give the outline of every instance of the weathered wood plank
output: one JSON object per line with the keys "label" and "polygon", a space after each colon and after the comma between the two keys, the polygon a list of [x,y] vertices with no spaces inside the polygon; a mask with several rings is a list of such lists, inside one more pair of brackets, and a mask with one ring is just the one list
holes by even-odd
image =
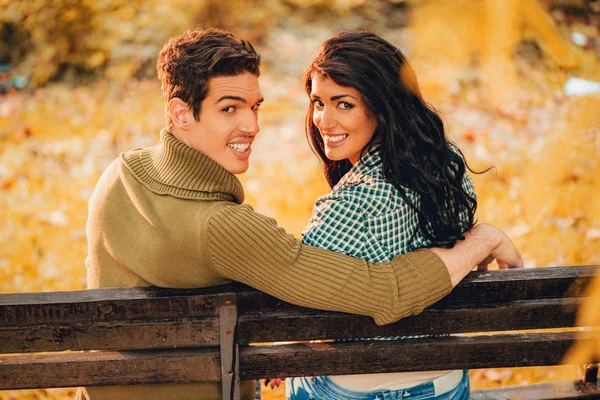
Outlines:
{"label": "weathered wood plank", "polygon": [[217,315],[216,294],[207,293],[203,290],[184,290],[153,288],[121,288],[119,289],[102,289],[62,292],[0,294],[0,327],[4,327],[47,324],[68,324],[87,323],[91,320],[103,322],[138,319],[142,317],[149,317],[157,319],[168,318],[188,318]]}
{"label": "weathered wood plank", "polygon": [[[550,365],[557,364],[578,335],[573,332],[545,333],[470,336],[429,339],[410,339],[394,342],[384,341],[256,346],[243,347],[240,352],[240,379],[252,379],[277,376],[284,377],[310,375],[368,373],[431,370],[439,369],[441,364],[450,369]],[[21,355],[0,357],[0,389],[13,389],[26,388],[171,382],[216,381],[220,379],[219,357],[217,348],[190,349],[135,352],[95,352]],[[590,340],[590,333],[583,333],[584,340]]]}
{"label": "weathered wood plank", "polygon": [[[46,321],[56,322],[66,315],[70,318],[78,318],[83,321],[90,317],[109,319],[118,319],[131,318],[131,313],[142,312],[147,309],[149,300],[157,308],[152,312],[160,312],[169,316],[184,313],[188,316],[216,315],[216,294],[230,291],[238,293],[240,314],[251,313],[273,307],[279,310],[289,304],[241,284],[240,283],[201,289],[171,289],[150,287],[101,289],[61,292],[22,293],[0,294],[0,324],[25,323],[29,321],[34,324]],[[600,273],[600,266],[573,266],[507,270],[503,271],[476,271],[469,274],[445,300],[455,305],[464,303],[473,304],[478,300],[490,302],[503,302],[521,300],[547,298],[580,297],[584,289],[596,273]],[[122,301],[127,302],[128,307],[123,308]],[[301,307],[288,305],[297,308]]]}
{"label": "weathered wood plank", "polygon": [[[600,272],[600,266],[573,266],[571,267],[555,267],[484,271],[475,271],[466,276],[449,295],[436,304],[436,306],[471,306],[484,303],[504,303],[512,301],[560,298],[567,297],[582,297],[585,289],[595,275]],[[247,314],[280,312],[286,310],[304,310],[304,308],[287,303],[253,289],[241,290],[238,286],[228,287],[233,290],[240,290],[238,294],[238,309],[240,317]]]}
{"label": "weathered wood plank", "polygon": [[[433,334],[465,332],[511,330],[574,326],[576,312],[583,299],[549,299],[551,300],[521,301],[502,304],[477,304],[470,308],[453,308],[447,305],[439,306],[435,305],[417,316],[404,319],[394,324],[379,327],[368,317],[305,309],[299,312],[291,310],[268,314],[258,313],[241,317],[238,324],[239,343],[347,338]],[[195,318],[154,320],[150,319],[64,324],[47,324],[30,326],[0,327],[0,353],[35,352],[73,350],[122,350],[176,348],[218,345],[218,322],[215,317],[205,317],[201,319]]]}
{"label": "weathered wood plank", "polygon": [[[580,296],[590,279],[600,268],[591,266],[577,267],[559,267],[519,270],[475,272],[471,274],[447,297],[421,314],[384,327],[378,327],[368,317],[356,316],[306,309],[289,304],[239,284],[203,289],[124,288],[69,292],[14,294],[0,295],[0,336],[7,339],[0,343],[0,352],[60,351],[58,350],[162,348],[208,345],[215,345],[217,332],[213,322],[199,321],[216,313],[216,293],[225,290],[232,290],[237,293],[240,312],[240,343],[355,337],[394,336],[469,331],[480,331],[573,326],[576,307],[581,303],[579,299],[558,299],[565,294]],[[520,301],[524,298],[546,296],[551,300]]]}
{"label": "weathered wood plank", "polygon": [[513,387],[472,391],[470,395],[471,400],[512,400],[516,399],[523,400],[537,400],[542,399],[565,400],[577,399],[580,400],[588,400],[600,398],[600,387],[596,384],[587,384],[580,382],[556,382],[552,383],[547,383]]}
{"label": "weathered wood plank", "polygon": [[[393,342],[384,341],[336,343],[296,344],[262,347],[245,347],[241,353],[240,362],[241,379],[253,379],[261,377],[288,377],[295,376],[328,375],[414,371],[447,369],[557,365],[578,335],[574,332],[564,332],[453,337],[430,339],[410,339]],[[587,340],[591,340],[589,334],[581,334]]]}
{"label": "weathered wood plank", "polygon": [[134,352],[93,352],[14,356],[0,356],[0,389],[46,388],[59,387],[117,385],[169,382],[185,382],[216,381],[220,380],[220,369],[218,348],[205,348],[201,349]]}
{"label": "weathered wood plank", "polygon": [[432,306],[419,315],[403,319],[396,323],[378,327],[371,318],[340,313],[304,309],[298,312],[287,310],[279,312],[247,314],[239,318],[238,332],[240,343],[328,339],[435,334],[469,332],[483,332],[566,327],[574,327],[578,308],[584,300],[580,298],[532,300],[495,304],[480,303],[465,307],[455,308],[448,304]]}
{"label": "weathered wood plank", "polygon": [[585,290],[590,282],[600,271],[600,266],[596,265],[582,266],[553,267],[518,269],[499,271],[490,271],[472,272],[456,287],[450,295],[441,300],[441,304],[447,302],[453,304],[472,304],[476,302],[501,302],[521,300],[528,300],[570,297],[580,297],[584,295]]}
{"label": "weathered wood plank", "polygon": [[121,350],[154,349],[215,346],[219,346],[219,325],[216,317],[207,317],[200,319],[154,320],[150,319],[126,321],[93,322],[63,325],[53,324],[19,327],[0,327],[0,353],[43,352],[73,350]]}

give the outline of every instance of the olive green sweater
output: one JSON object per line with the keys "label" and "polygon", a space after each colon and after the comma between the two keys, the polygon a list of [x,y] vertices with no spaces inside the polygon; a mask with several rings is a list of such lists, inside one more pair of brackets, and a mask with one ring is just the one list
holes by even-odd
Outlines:
{"label": "olive green sweater", "polygon": [[[136,149],[123,154],[108,167],[101,177],[90,200],[87,230],[89,256],[86,260],[89,288],[148,286],[183,288],[197,288],[225,284],[232,280],[239,281],[288,302],[307,307],[371,316],[377,324],[386,324],[420,312],[450,292],[451,284],[447,269],[440,259],[428,249],[396,257],[392,262],[373,264],[323,249],[302,245],[300,241],[277,226],[276,221],[255,212],[247,205],[243,205],[244,191],[238,179],[208,157],[177,140],[173,135],[163,130],[158,144],[150,148]],[[131,399],[155,397],[159,390],[165,390],[163,399],[220,399],[219,385],[207,383],[88,388],[91,400],[121,397]],[[251,384],[246,384],[244,390],[250,400]]]}

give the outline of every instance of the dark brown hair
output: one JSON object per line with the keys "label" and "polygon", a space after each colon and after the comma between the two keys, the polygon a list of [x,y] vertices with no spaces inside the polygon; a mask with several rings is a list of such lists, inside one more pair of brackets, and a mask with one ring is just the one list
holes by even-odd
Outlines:
{"label": "dark brown hair", "polygon": [[161,50],[157,62],[157,71],[161,86],[164,100],[166,105],[172,98],[179,98],[187,103],[193,112],[194,118],[198,121],[200,114],[202,101],[206,98],[208,91],[208,83],[211,78],[219,76],[233,76],[246,72],[259,76],[260,72],[260,57],[249,42],[237,39],[232,33],[213,28],[204,30],[198,28],[187,31],[181,35],[170,39]]}
{"label": "dark brown hair", "polygon": [[[400,50],[380,37],[368,31],[341,32],[324,42],[309,64],[304,76],[305,90],[310,97],[313,76],[317,74],[332,79],[338,86],[354,88],[359,91],[369,114],[377,120],[377,126],[373,137],[362,151],[363,155],[375,142],[380,145],[384,179],[395,187],[404,200],[419,213],[419,232],[436,247],[452,247],[458,239],[464,239],[463,232],[473,227],[477,201],[465,189],[462,184],[467,166],[459,149],[452,145],[446,137],[442,120],[435,110],[423,100],[415,75]],[[353,166],[348,160],[337,161],[329,160],[325,154],[323,140],[312,119],[314,105],[311,101],[306,117],[305,126],[308,140],[312,148],[323,164],[325,177],[332,188]],[[415,191],[419,196],[419,201],[416,205],[406,196],[405,187]],[[466,212],[467,222],[461,219],[461,212]]]}

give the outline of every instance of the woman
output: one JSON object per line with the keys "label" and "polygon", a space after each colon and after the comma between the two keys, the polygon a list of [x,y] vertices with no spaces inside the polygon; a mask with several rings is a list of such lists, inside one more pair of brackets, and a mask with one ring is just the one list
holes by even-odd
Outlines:
{"label": "woman", "polygon": [[[311,100],[306,121],[306,131],[311,146],[323,163],[325,175],[333,191],[317,200],[310,220],[303,233],[303,243],[328,249],[376,262],[392,259],[394,255],[425,247],[452,247],[473,226],[477,201],[461,152],[446,139],[443,123],[438,114],[423,100],[414,74],[400,50],[369,31],[341,33],[325,41],[310,63],[304,77],[306,91]],[[301,378],[288,379],[287,391],[289,399],[384,399],[388,398],[435,399],[469,399],[469,381],[466,371],[429,371],[425,372]]]}

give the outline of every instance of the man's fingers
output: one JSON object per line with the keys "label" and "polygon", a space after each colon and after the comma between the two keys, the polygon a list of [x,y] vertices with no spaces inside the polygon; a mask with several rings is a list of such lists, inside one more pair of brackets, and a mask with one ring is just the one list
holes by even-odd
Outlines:
{"label": "man's fingers", "polygon": [[494,257],[490,256],[488,256],[488,257],[478,264],[478,271],[487,271],[488,269],[489,264],[494,260]]}
{"label": "man's fingers", "polygon": [[524,266],[521,254],[517,249],[512,242],[509,237],[504,234],[503,239],[494,251],[493,250],[492,256],[494,256],[497,262],[500,269],[513,268],[523,268]]}
{"label": "man's fingers", "polygon": [[506,264],[506,268],[512,268],[510,269],[517,268],[524,268],[524,263],[521,255],[517,250],[516,253],[512,260],[509,262],[504,262],[502,263]]}

